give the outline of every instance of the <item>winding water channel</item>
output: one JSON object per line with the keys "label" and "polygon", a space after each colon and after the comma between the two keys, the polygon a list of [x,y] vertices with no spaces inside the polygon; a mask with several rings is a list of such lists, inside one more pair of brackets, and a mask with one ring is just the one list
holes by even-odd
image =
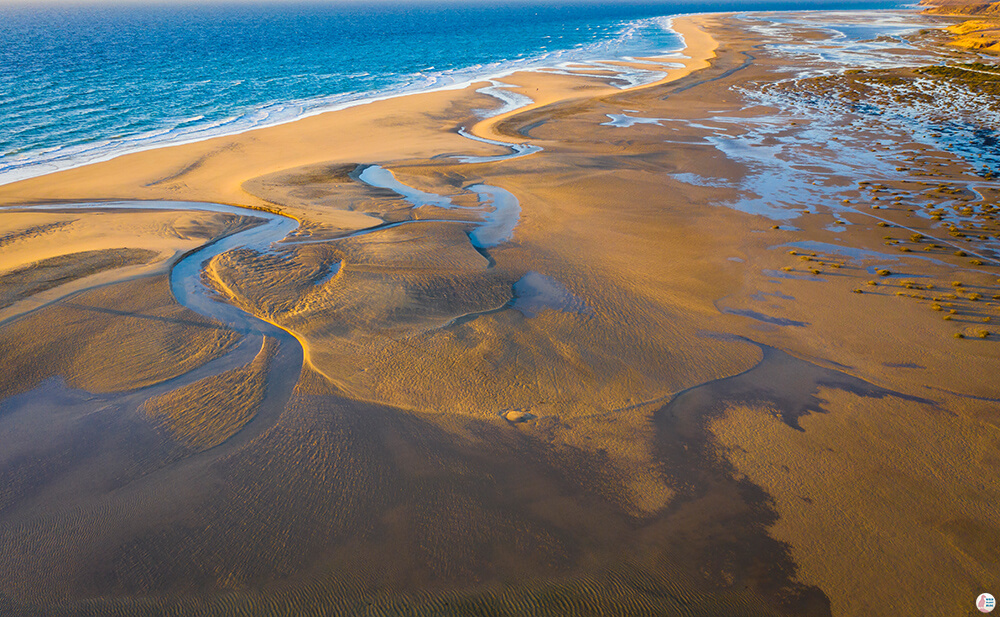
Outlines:
{"label": "winding water channel", "polygon": [[[163,383],[115,397],[119,403],[138,405],[147,398],[247,363],[266,336],[279,341],[279,350],[271,363],[267,394],[257,418],[252,423],[258,430],[241,431],[226,444],[231,447],[254,436],[270,423],[264,418],[276,418],[292,395],[292,391],[300,376],[305,356],[304,347],[293,333],[249,313],[236,305],[227,302],[205,284],[202,275],[204,265],[217,256],[235,249],[246,249],[269,253],[299,227],[298,221],[290,217],[267,211],[213,203],[173,201],[120,201],[38,205],[4,208],[6,212],[47,210],[52,211],[76,210],[87,211],[125,210],[142,211],[157,210],[219,213],[257,219],[259,224],[213,241],[186,254],[171,268],[169,279],[172,294],[179,304],[242,335],[244,339],[236,350],[197,369]],[[451,209],[468,209],[476,213],[481,220],[450,220],[434,221],[474,226],[468,235],[470,243],[481,252],[511,239],[520,214],[520,206],[515,196],[504,189],[481,184],[467,188],[480,197],[476,208],[461,208],[447,197],[423,192],[399,182],[388,169],[373,165],[360,169],[356,179],[370,186],[393,190],[417,208],[428,205]],[[383,230],[390,227],[429,222],[421,218],[362,229],[338,238],[312,241],[284,242],[285,246],[316,242],[331,242]]]}
{"label": "winding water channel", "polygon": [[[51,380],[32,391],[0,401],[8,411],[76,406],[92,410],[119,408],[137,409],[148,399],[249,363],[267,337],[278,340],[279,347],[270,364],[266,394],[256,415],[242,430],[211,451],[230,450],[241,446],[271,426],[286,406],[301,375],[307,352],[295,334],[260,318],[227,301],[204,283],[202,274],[204,265],[217,256],[235,249],[269,252],[279,248],[319,242],[334,242],[399,226],[433,222],[467,225],[469,242],[493,265],[488,249],[511,240],[520,216],[520,205],[515,195],[501,188],[480,183],[464,189],[477,195],[478,203],[473,207],[458,206],[449,197],[420,191],[397,180],[391,171],[375,164],[358,167],[352,178],[373,187],[392,190],[410,203],[414,210],[425,207],[468,211],[476,216],[472,219],[415,219],[377,225],[333,238],[318,240],[293,239],[288,236],[300,226],[297,220],[274,212],[214,203],[175,201],[116,201],[28,205],[4,208],[0,212],[35,211],[104,211],[108,210],[210,212],[258,219],[259,224],[218,239],[185,254],[171,268],[169,277],[170,289],[177,303],[242,335],[240,343],[228,353],[184,374],[154,385],[130,391],[98,394],[70,389],[61,379]],[[509,153],[487,157],[471,157],[461,162],[496,162],[540,152],[542,148],[520,144],[512,144],[476,137],[463,129],[460,133],[467,138],[511,149]],[[204,452],[186,459],[185,465],[206,463],[211,454]],[[525,106],[531,99],[508,101],[498,95],[505,104],[504,110]]]}

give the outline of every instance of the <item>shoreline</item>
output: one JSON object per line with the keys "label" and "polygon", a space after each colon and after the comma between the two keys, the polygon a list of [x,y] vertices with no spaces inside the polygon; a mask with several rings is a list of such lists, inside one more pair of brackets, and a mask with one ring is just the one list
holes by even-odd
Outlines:
{"label": "shoreline", "polygon": [[[671,29],[681,37],[684,47],[675,53],[681,57],[667,59],[666,55],[658,59],[664,64],[665,75],[661,79],[624,89],[608,86],[606,93],[589,92],[577,98],[592,98],[625,92],[632,93],[659,86],[682,78],[698,70],[709,67],[711,59],[716,57],[715,51],[720,46],[704,26],[704,18],[725,15],[729,13],[701,13],[671,17]],[[470,133],[484,139],[495,139],[502,140],[506,136],[496,130],[497,126],[511,117],[556,103],[570,102],[573,98],[563,93],[553,93],[550,98],[533,98],[532,102],[500,114],[491,115],[475,123],[468,129]],[[651,64],[657,58],[635,58],[633,64],[637,64],[647,61]],[[522,86],[522,90],[530,89],[531,84]],[[669,65],[678,63],[683,66],[675,67]],[[598,75],[593,75],[597,80],[602,78]]]}
{"label": "shoreline", "polygon": [[[157,150],[182,147],[214,140],[231,138],[259,131],[288,125],[328,114],[349,111],[359,107],[421,95],[450,92],[463,92],[484,84],[496,86],[495,82],[514,75],[546,75],[550,71],[564,70],[566,65],[586,66],[596,79],[614,79],[603,74],[612,66],[634,67],[640,72],[655,72],[654,64],[661,64],[666,75],[662,78],[625,87],[612,87],[613,93],[630,92],[662,84],[682,77],[693,69],[687,66],[680,68],[669,67],[671,60],[687,63],[692,60],[686,54],[688,47],[684,34],[675,27],[677,21],[697,21],[715,16],[723,17],[739,13],[799,13],[837,11],[881,12],[886,11],[919,11],[921,5],[906,5],[896,8],[832,9],[827,7],[813,8],[770,10],[692,12],[643,18],[635,21],[665,19],[669,21],[671,30],[681,39],[681,47],[651,56],[626,56],[610,58],[597,55],[579,60],[560,59],[554,63],[543,60],[532,60],[527,67],[505,68],[497,72],[487,73],[445,85],[437,85],[424,89],[403,85],[388,92],[377,90],[353,100],[327,105],[322,103],[303,113],[271,123],[267,122],[207,136],[183,138],[177,141],[153,142],[120,152],[113,151],[61,167],[46,162],[34,163],[44,167],[53,166],[57,168],[7,180],[0,173],[0,190],[8,186],[40,178],[114,161],[120,158]],[[261,112],[272,106],[283,107],[312,106],[309,99],[299,101],[273,102],[230,119],[236,121],[252,112]],[[500,122],[488,122],[497,116],[488,114],[470,124],[486,129]],[[547,101],[543,104],[533,100],[527,107],[533,109],[555,101]],[[154,129],[154,133],[171,133],[178,127]],[[566,49],[547,52],[558,56],[575,51]],[[518,110],[526,111],[526,105],[503,113],[506,118]],[[500,109],[509,103],[501,97],[491,93],[501,102]],[[206,127],[192,132],[210,131],[213,127]],[[574,73],[573,77],[585,77],[584,73]],[[341,96],[349,93],[337,93],[327,97]],[[457,72],[467,71],[467,68],[452,69]],[[128,141],[140,136],[127,136]],[[473,127],[469,131],[476,135]]]}
{"label": "shoreline", "polygon": [[[641,72],[655,72],[654,64],[660,64],[665,75],[659,79],[626,87],[608,86],[608,94],[632,92],[677,80],[698,69],[707,67],[712,56],[696,59],[688,53],[691,47],[684,32],[678,30],[677,23],[699,23],[706,18],[731,16],[736,13],[803,13],[839,10],[870,12],[895,11],[919,11],[919,5],[895,8],[845,9],[813,8],[759,11],[721,11],[685,13],[645,18],[638,20],[667,19],[671,29],[681,40],[682,46],[659,55],[610,58],[596,56],[581,60],[562,60],[553,64],[540,64],[523,68],[509,68],[442,86],[433,86],[427,89],[407,89],[368,96],[354,100],[316,108],[290,118],[208,136],[185,139],[175,142],[153,143],[122,152],[113,152],[64,167],[6,181],[0,174],[0,194],[7,187],[84,168],[113,162],[124,157],[166,149],[180,148],[217,140],[223,140],[298,123],[309,119],[353,110],[371,105],[427,95],[496,89],[509,92],[518,88],[517,84],[505,85],[495,83],[515,75],[534,76],[561,75],[550,71],[564,70],[566,65],[586,66],[595,80],[612,81],[616,78],[608,74],[608,69],[613,66],[632,67]],[[565,100],[555,95],[544,100],[532,98],[531,102],[497,114],[489,113],[464,127],[472,134],[485,138],[503,137],[491,129],[508,117]],[[485,93],[500,102],[498,110],[511,104],[497,93]],[[267,104],[288,107],[309,102],[290,102]],[[573,79],[587,78],[583,72],[568,75]],[[557,50],[554,54],[563,54],[574,50]],[[683,67],[670,67],[680,62]],[[163,129],[168,133],[175,129]]]}
{"label": "shoreline", "polygon": [[[366,93],[359,93],[359,98],[330,104],[318,102],[326,98],[346,96],[352,93],[336,93],[317,98],[294,101],[263,103],[263,107],[246,110],[237,117],[216,121],[220,124],[236,122],[248,115],[262,112],[271,107],[281,109],[301,106],[309,110],[272,123],[266,122],[238,129],[233,132],[223,132],[200,137],[182,138],[177,141],[155,142],[121,152],[111,152],[67,166],[9,180],[0,175],[0,187],[107,162],[123,157],[159,149],[185,146],[215,139],[231,138],[255,131],[278,127],[326,114],[346,111],[372,104],[426,94],[464,91],[485,82],[490,83],[520,73],[532,73],[559,69],[567,65],[594,65],[600,73],[615,62],[624,65],[639,63],[629,61],[629,57],[604,57],[595,52],[593,56],[576,59],[563,58],[579,50],[573,49],[547,51],[539,58],[519,59],[499,61],[500,64],[512,64],[524,62],[525,66],[507,66],[495,72],[475,74],[472,67],[462,67],[448,70],[460,74],[468,72],[473,76],[463,76],[451,83],[420,87],[407,82]],[[707,15],[712,13],[688,13],[676,15],[664,15],[637,19],[626,23],[630,24],[667,18],[671,24],[670,30],[680,36],[682,45],[676,49],[667,50],[654,58],[683,53],[686,47],[682,36],[672,28],[673,20],[678,17]],[[151,131],[156,134],[173,132],[178,129],[165,127]],[[437,81],[447,81],[454,78],[446,73],[433,77]],[[206,127],[202,129],[195,129],[193,133],[208,131],[215,127]],[[126,136],[126,140],[139,140],[140,135]],[[623,91],[649,84],[638,85],[619,89]],[[48,161],[31,165],[49,166]]]}
{"label": "shoreline", "polygon": [[[370,139],[370,133],[351,128],[375,123],[403,112],[412,123],[419,116],[435,116],[456,105],[463,105],[467,123],[474,120],[480,108],[502,109],[511,103],[485,90],[497,86],[495,77],[447,88],[369,100],[343,109],[316,113],[284,123],[182,144],[156,147],[0,185],[0,206],[46,201],[147,200],[200,201],[269,209],[275,206],[238,188],[243,182],[285,169],[332,161],[380,162],[406,158],[427,158],[451,152],[457,155],[494,156],[499,145],[480,143],[459,134],[459,124],[444,131],[436,128],[436,139],[422,145],[394,131],[378,131],[380,139]],[[654,82],[624,89],[608,84],[614,75],[557,75],[538,70],[505,73],[502,90],[527,97],[524,91],[532,90],[531,102],[492,116],[479,119],[466,130],[479,137],[509,143],[503,135],[493,133],[492,127],[517,114],[565,101],[636,91],[675,80],[709,64],[717,44],[700,24],[707,14],[673,17],[671,26],[685,42],[685,48],[670,53],[684,56],[663,57],[665,77]],[[323,132],[341,137],[337,148],[313,138]],[[253,154],[233,161],[222,152],[253,149]],[[205,175],[206,170],[213,177],[209,183],[191,183],[192,176]],[[582,94],[571,90],[583,81],[591,83]],[[349,221],[345,229],[357,229],[360,221]],[[172,191],[156,190],[161,185],[172,185]],[[226,159],[224,170],[218,159]],[[668,66],[682,62],[682,68]],[[185,181],[179,191],[177,181]],[[411,147],[400,147],[402,141]]]}

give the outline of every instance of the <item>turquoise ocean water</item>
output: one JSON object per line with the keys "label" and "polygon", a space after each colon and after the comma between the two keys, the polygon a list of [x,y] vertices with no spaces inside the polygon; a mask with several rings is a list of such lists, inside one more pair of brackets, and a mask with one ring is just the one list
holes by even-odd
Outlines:
{"label": "turquoise ocean water", "polygon": [[515,69],[658,54],[677,50],[682,45],[666,17],[681,13],[744,10],[832,8],[889,8],[899,2],[697,2],[679,0],[662,2],[592,3],[462,3],[242,4],[131,6],[0,6],[0,184],[148,148],[235,133],[381,97],[462,85],[472,80],[498,76]]}

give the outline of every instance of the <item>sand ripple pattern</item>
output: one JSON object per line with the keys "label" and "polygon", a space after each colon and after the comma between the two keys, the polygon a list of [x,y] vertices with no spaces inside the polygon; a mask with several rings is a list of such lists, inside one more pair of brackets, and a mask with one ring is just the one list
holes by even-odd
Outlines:
{"label": "sand ripple pattern", "polygon": [[158,252],[142,249],[119,248],[107,250],[93,250],[64,255],[42,260],[0,276],[0,309],[9,306],[16,301],[90,275],[131,265],[136,265],[148,263],[158,256]]}
{"label": "sand ripple pattern", "polygon": [[261,350],[249,365],[220,374],[205,378],[189,385],[150,399],[143,405],[142,411],[160,429],[187,448],[196,451],[202,451],[220,444],[236,433],[255,416],[266,392],[268,369],[279,344],[275,339],[265,337]]}

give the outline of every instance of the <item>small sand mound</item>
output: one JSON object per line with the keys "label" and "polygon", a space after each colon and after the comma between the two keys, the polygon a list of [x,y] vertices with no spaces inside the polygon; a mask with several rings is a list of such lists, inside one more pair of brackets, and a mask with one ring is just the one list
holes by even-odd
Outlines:
{"label": "small sand mound", "polygon": [[536,418],[536,416],[527,412],[515,410],[511,410],[504,413],[503,416],[508,422],[515,423],[522,423]]}

